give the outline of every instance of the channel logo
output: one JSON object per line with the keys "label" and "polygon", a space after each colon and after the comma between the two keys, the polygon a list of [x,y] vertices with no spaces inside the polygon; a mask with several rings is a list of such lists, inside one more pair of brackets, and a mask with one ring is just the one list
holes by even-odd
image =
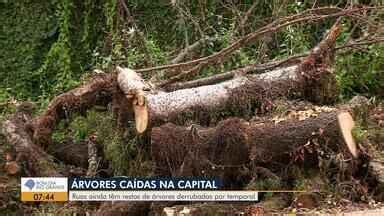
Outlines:
{"label": "channel logo", "polygon": [[29,188],[31,191],[35,185],[35,183],[33,179],[28,179],[25,184],[25,186]]}
{"label": "channel logo", "polygon": [[32,178],[21,178],[21,201],[35,201],[39,202],[54,201],[68,201],[68,179],[60,177],[40,177],[36,178],[34,177]]}

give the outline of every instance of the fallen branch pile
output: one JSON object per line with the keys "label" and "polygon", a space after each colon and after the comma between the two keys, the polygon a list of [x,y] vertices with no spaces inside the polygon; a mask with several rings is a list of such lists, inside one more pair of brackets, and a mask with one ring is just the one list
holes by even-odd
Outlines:
{"label": "fallen branch pile", "polygon": [[[270,168],[281,167],[293,162],[308,162],[317,167],[318,158],[324,154],[340,154],[352,161],[358,161],[361,155],[351,133],[355,122],[348,112],[341,110],[322,112],[303,120],[292,119],[280,122],[260,122],[248,120],[254,115],[266,113],[273,109],[274,100],[281,98],[288,99],[300,99],[322,105],[334,103],[337,99],[338,92],[336,79],[332,69],[336,50],[336,40],[341,31],[340,19],[336,22],[321,42],[308,53],[291,57],[285,60],[270,62],[260,66],[256,64],[232,71],[192,81],[181,81],[201,70],[204,66],[222,61],[239,48],[250,43],[260,36],[299,22],[316,21],[345,16],[354,17],[357,12],[369,10],[374,8],[354,8],[350,9],[328,8],[319,8],[305,11],[297,15],[280,19],[262,28],[239,39],[228,47],[210,56],[186,62],[177,63],[187,55],[188,51],[201,45],[204,40],[196,43],[195,47],[186,48],[170,65],[161,66],[134,71],[127,68],[117,67],[112,73],[102,73],[95,76],[83,85],[60,95],[54,98],[43,113],[33,118],[29,112],[20,111],[2,123],[1,131],[17,153],[16,163],[26,164],[27,176],[58,176],[62,174],[51,156],[44,151],[52,142],[52,134],[62,120],[69,119],[76,113],[85,115],[87,110],[95,106],[111,107],[121,128],[129,120],[135,120],[137,133],[150,136],[149,148],[156,174],[166,176],[220,176],[228,187],[235,187],[239,185],[238,178],[245,175],[248,180],[256,168]],[[88,175],[97,175],[100,152],[91,138],[87,142],[88,147],[82,149],[88,159]],[[167,79],[152,84],[141,78],[140,73],[166,69],[179,69],[180,71]],[[360,160],[354,170],[365,166],[367,162]],[[238,167],[246,167],[250,172],[245,173]],[[265,72],[258,74],[247,74],[254,71]],[[68,154],[66,160],[71,161],[71,154]],[[186,124],[192,122],[196,124]]]}

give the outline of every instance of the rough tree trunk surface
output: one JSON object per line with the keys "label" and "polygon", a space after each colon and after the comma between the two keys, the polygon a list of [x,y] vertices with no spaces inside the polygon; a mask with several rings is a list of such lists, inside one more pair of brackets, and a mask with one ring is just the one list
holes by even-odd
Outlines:
{"label": "rough tree trunk surface", "polygon": [[[255,110],[263,110],[272,105],[272,100],[281,97],[300,97],[310,101],[322,104],[327,104],[335,101],[337,93],[335,78],[331,70],[323,65],[320,67],[316,62],[312,68],[305,62],[301,65],[278,69],[261,75],[243,76],[239,76],[231,80],[217,84],[179,90],[171,92],[152,92],[146,93],[147,105],[150,118],[150,122],[154,125],[164,122],[175,122],[184,115],[189,115],[199,113],[218,113],[227,111],[241,113],[251,108]],[[130,89],[124,89],[126,79],[121,79],[119,85],[125,94],[129,94]],[[307,67],[304,71],[301,69]]]}
{"label": "rough tree trunk surface", "polygon": [[86,142],[76,143],[72,141],[74,140],[65,140],[67,141],[59,142],[52,142],[52,146],[49,147],[50,153],[53,156],[57,159],[66,164],[71,165],[82,168],[87,168],[88,164],[88,157],[86,157],[88,154],[88,147]]}
{"label": "rough tree trunk surface", "polygon": [[58,96],[51,101],[44,113],[38,116],[32,120],[31,127],[33,131],[33,140],[35,144],[46,146],[51,143],[51,134],[60,121],[63,119],[69,118],[72,113],[85,113],[90,108],[96,105],[100,105],[105,106],[112,101],[112,96],[116,89],[116,74],[98,74],[90,81],[84,85],[69,91]]}
{"label": "rough tree trunk surface", "polygon": [[[275,98],[287,95],[298,91],[298,85],[294,80],[284,79],[277,79],[273,81],[267,81],[256,77],[239,77],[229,81],[214,85],[203,86],[195,88],[179,90],[172,92],[160,92],[156,94],[148,94],[147,97],[150,116],[152,122],[162,122],[173,121],[182,114],[192,113],[198,111],[206,113],[213,112],[217,112],[229,110],[234,111],[239,111],[254,104],[260,104],[260,107],[267,106],[269,101]],[[294,70],[288,70],[287,72],[294,72]]]}
{"label": "rough tree trunk surface", "polygon": [[296,58],[291,57],[287,59],[283,60],[279,60],[275,62],[271,62],[263,64],[256,63],[232,70],[227,72],[216,74],[211,76],[193,80],[183,82],[179,82],[175,83],[165,86],[165,88],[168,92],[178,90],[180,89],[193,88],[200,86],[216,84],[220,82],[226,81],[232,79],[236,76],[240,74],[246,75],[252,73],[262,73],[276,68],[280,68],[287,67],[301,63],[301,59],[307,55],[299,55],[302,57],[294,57]]}
{"label": "rough tree trunk surface", "polygon": [[[231,80],[217,84],[179,90],[171,92],[147,92],[146,94],[151,122],[164,122],[173,121],[182,114],[186,114],[200,110],[205,110],[202,112],[218,112],[236,107],[240,109],[245,106],[249,107],[256,103],[260,106],[267,106],[270,101],[278,97],[287,96],[299,96],[304,99],[318,103],[325,104],[334,102],[337,94],[336,81],[331,69],[334,60],[335,44],[337,37],[340,33],[340,24],[335,24],[326,36],[310,53],[301,63],[297,65],[275,70],[262,75],[244,76],[239,76]],[[145,85],[141,83],[136,79],[128,79],[127,72],[121,71],[118,75],[118,84],[121,90],[127,95],[134,89],[139,89]]]}
{"label": "rough tree trunk surface", "polygon": [[216,127],[208,128],[202,128],[193,125],[189,127],[178,126],[170,123],[152,129],[151,139],[152,155],[157,170],[156,174],[167,176],[198,176],[202,175],[219,176],[228,182],[241,175],[240,168],[250,163],[255,164],[264,164],[281,163],[285,165],[291,161],[304,160],[304,153],[315,153],[319,150],[343,153],[350,156],[354,155],[355,144],[343,138],[344,124],[349,122],[339,118],[340,115],[350,115],[345,112],[340,113],[334,112],[323,112],[316,116],[301,121],[295,120],[289,120],[277,123],[266,123],[248,122],[239,118],[231,118],[220,122]]}
{"label": "rough tree trunk surface", "polygon": [[351,134],[352,129],[348,127],[348,133],[343,129],[348,122],[344,122],[340,121],[339,117],[350,114],[342,113],[330,112],[332,113],[322,113],[315,118],[296,122],[297,121],[289,121],[278,124],[267,124],[267,125],[251,127],[248,137],[251,141],[250,159],[253,161],[266,163],[274,161],[279,161],[287,152],[291,154],[290,156],[301,156],[299,155],[292,155],[303,147],[314,151],[318,148],[323,149],[328,148],[335,152],[338,152],[357,157],[355,143],[350,140],[347,141],[344,137],[344,132]]}
{"label": "rough tree trunk surface", "polygon": [[26,174],[32,176],[61,176],[56,165],[53,161],[48,154],[43,151],[40,146],[34,144],[27,131],[26,123],[31,120],[30,114],[22,112],[18,112],[7,120],[5,120],[1,126],[2,132],[5,136],[8,142],[8,143],[12,144],[17,154],[16,162],[20,164],[25,164]]}

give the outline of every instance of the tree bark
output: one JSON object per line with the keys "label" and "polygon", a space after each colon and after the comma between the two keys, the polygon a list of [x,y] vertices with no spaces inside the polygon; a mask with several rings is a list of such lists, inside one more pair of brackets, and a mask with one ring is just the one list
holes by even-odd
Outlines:
{"label": "tree bark", "polygon": [[264,74],[245,77],[241,76],[231,80],[219,84],[203,86],[195,88],[185,89],[172,92],[168,92],[146,93],[148,104],[149,115],[151,123],[173,121],[184,114],[200,112],[206,113],[210,112],[217,113],[226,111],[239,113],[244,112],[244,109],[263,110],[271,105],[271,101],[280,97],[299,97],[306,100],[321,104],[326,104],[333,103],[337,97],[337,85],[333,72],[326,68],[321,69],[317,68],[312,71],[317,73],[313,74],[307,70],[304,77],[303,72],[300,68],[304,66],[299,65],[275,70]]}
{"label": "tree bark", "polygon": [[58,165],[54,163],[53,159],[41,149],[41,147],[35,144],[34,144],[27,131],[26,122],[30,121],[31,117],[29,113],[22,112],[18,112],[10,118],[4,121],[1,128],[1,132],[6,136],[7,142],[13,146],[17,154],[16,161],[20,164],[25,164],[25,168],[27,176],[62,176],[59,172]]}
{"label": "tree bark", "polygon": [[[271,100],[277,97],[289,95],[290,92],[298,92],[300,87],[297,82],[298,78],[296,75],[297,66],[287,68],[273,71],[261,76],[257,76],[245,77],[241,76],[231,80],[214,85],[210,85],[187,89],[180,90],[172,92],[164,92],[150,93],[146,95],[151,122],[161,122],[174,121],[178,116],[198,111],[209,112],[216,112],[225,111],[238,105],[242,104],[248,107],[251,104],[256,104],[265,105]],[[268,100],[263,102],[263,99]]]}
{"label": "tree bark", "polygon": [[226,183],[241,175],[241,168],[250,163],[255,164],[269,165],[276,163],[286,164],[291,161],[297,161],[304,160],[304,155],[310,153],[314,154],[319,151],[340,153],[352,157],[358,157],[357,147],[351,136],[353,120],[349,112],[321,112],[315,117],[311,117],[304,120],[288,120],[277,123],[272,122],[266,123],[249,122],[238,118],[230,118],[219,123],[216,127],[204,128],[193,125],[189,127],[177,126],[170,123],[152,129],[151,138],[152,156],[156,169],[156,174],[167,176],[199,176],[204,175],[221,177]]}
{"label": "tree bark", "polygon": [[75,141],[73,140],[66,140],[62,142],[52,142],[52,146],[49,147],[50,152],[49,153],[54,157],[65,164],[86,169],[88,166],[88,159],[86,156],[88,155],[88,151],[87,142],[84,141],[80,143],[75,143]]}
{"label": "tree bark", "polygon": [[291,56],[288,58],[281,60],[274,61],[263,64],[257,64],[259,63],[252,64],[226,72],[217,74],[207,77],[189,81],[183,82],[179,82],[175,83],[165,86],[166,91],[173,91],[181,89],[193,88],[206,85],[210,85],[215,84],[232,79],[239,74],[244,75],[251,73],[261,73],[272,70],[278,68],[284,67],[288,67],[294,65],[298,65],[305,56],[309,54],[309,53],[305,54],[302,54]]}
{"label": "tree bark", "polygon": [[[244,106],[248,108],[254,104],[258,104],[260,107],[269,106],[272,100],[278,97],[287,96],[297,96],[310,101],[325,104],[334,102],[337,97],[337,85],[335,77],[330,68],[334,61],[334,46],[341,29],[339,22],[337,22],[325,37],[310,53],[300,64],[275,70],[264,74],[245,77],[240,74],[232,80],[213,85],[208,85],[194,88],[178,90],[173,92],[166,92],[160,91],[156,92],[150,91],[145,93],[151,123],[174,121],[182,115],[202,111],[206,113],[211,112],[234,111],[236,112],[240,110],[231,110],[233,108],[241,109]],[[126,79],[133,76],[128,74],[129,70],[120,70],[118,76],[118,84],[121,90],[127,95],[131,93],[133,89],[141,89],[145,84],[141,83],[136,79]]]}
{"label": "tree bark", "polygon": [[381,159],[373,158],[369,163],[369,169],[370,173],[374,176],[379,184],[384,185],[384,161]]}
{"label": "tree bark", "polygon": [[112,96],[117,89],[116,82],[117,84],[116,76],[113,72],[112,74],[98,74],[91,80],[84,85],[77,88],[73,89],[54,98],[43,113],[32,120],[30,125],[33,133],[33,142],[42,146],[46,146],[51,144],[51,135],[56,126],[62,119],[69,118],[72,113],[85,113],[90,108],[96,105],[100,105],[105,106],[112,101]]}

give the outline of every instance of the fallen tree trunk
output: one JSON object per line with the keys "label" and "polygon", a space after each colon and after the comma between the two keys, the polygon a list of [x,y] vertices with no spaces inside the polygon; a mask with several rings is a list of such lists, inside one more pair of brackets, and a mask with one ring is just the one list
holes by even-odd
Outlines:
{"label": "fallen tree trunk", "polygon": [[31,117],[30,113],[19,111],[10,118],[4,121],[1,128],[1,132],[6,136],[7,142],[13,146],[17,155],[16,162],[20,164],[25,164],[25,169],[27,176],[61,176],[57,164],[55,164],[52,158],[42,150],[40,146],[34,144],[27,131],[26,122],[30,121]]}
{"label": "fallen tree trunk", "polygon": [[264,164],[280,163],[285,165],[291,161],[304,160],[304,154],[320,152],[338,152],[350,157],[358,157],[358,151],[351,134],[354,122],[349,112],[322,112],[315,117],[311,117],[304,120],[289,120],[277,123],[272,122],[266,123],[248,122],[238,118],[231,118],[220,122],[216,127],[204,128],[193,125],[189,127],[177,126],[170,123],[152,129],[151,138],[152,156],[156,169],[156,174],[167,176],[199,176],[204,175],[221,177],[227,183],[241,176],[241,167],[251,164]]}
{"label": "fallen tree trunk", "polygon": [[[184,114],[189,115],[196,112],[205,113],[216,113],[228,111],[233,112],[243,112],[244,108],[248,109],[252,106],[253,112],[257,105],[256,109],[270,106],[273,99],[284,96],[294,96],[318,103],[325,104],[334,102],[337,94],[337,86],[335,78],[330,68],[334,60],[334,46],[341,29],[338,21],[322,41],[311,52],[300,64],[275,70],[261,75],[245,76],[240,75],[233,79],[217,84],[179,90],[172,92],[154,92],[149,91],[144,94],[147,100],[145,108],[149,114],[152,125],[161,122],[176,121]],[[133,77],[131,70],[123,69],[118,69],[118,84],[121,90],[127,95],[131,95],[132,90],[140,89],[143,93],[145,84],[139,82],[140,79],[127,79]],[[128,100],[133,96],[128,96]],[[148,114],[145,114],[145,119]]]}
{"label": "fallen tree trunk", "polygon": [[183,82],[179,82],[171,84],[164,87],[168,91],[172,91],[189,88],[193,88],[206,85],[210,85],[218,83],[232,79],[237,75],[242,74],[240,75],[245,75],[251,73],[260,73],[280,67],[288,67],[294,65],[298,65],[301,61],[302,58],[306,56],[306,54],[301,54],[299,55],[292,56],[286,59],[270,62],[263,64],[258,64],[258,63],[247,65],[243,67],[226,72],[199,79]]}
{"label": "fallen tree trunk", "polygon": [[[302,156],[300,155],[291,155],[293,154],[302,152],[297,152],[300,148],[304,147],[308,148],[309,144],[314,144],[316,148],[330,148],[335,152],[342,152],[351,155],[357,159],[358,151],[352,135],[352,131],[354,124],[352,117],[349,113],[345,112],[338,113],[332,112],[334,113],[322,113],[315,118],[298,122],[290,121],[281,124],[273,125],[266,125],[260,128],[256,126],[252,128],[248,138],[252,140],[250,155],[250,159],[254,161],[266,162],[275,161],[282,155],[287,152],[291,153],[290,157],[295,156]],[[317,140],[313,143],[311,143],[315,139]],[[333,142],[333,144],[329,144],[329,142]]]}
{"label": "fallen tree trunk", "polygon": [[[150,118],[152,122],[161,122],[174,121],[183,114],[187,114],[197,112],[220,112],[228,111],[241,112],[243,108],[248,108],[254,104],[258,104],[261,106],[268,106],[271,101],[277,97],[286,96],[292,93],[299,93],[300,89],[297,75],[296,77],[297,66],[292,67],[268,73],[262,77],[243,77],[241,76],[229,81],[214,85],[210,85],[187,89],[180,90],[172,92],[160,92],[153,94],[147,94],[148,107]],[[276,79],[272,78],[273,74],[277,74]],[[234,107],[238,110],[233,110]]]}
{"label": "fallen tree trunk", "polygon": [[148,85],[139,76],[135,75],[134,71],[117,67],[118,75],[114,73],[108,74],[100,74],[84,85],[60,95],[52,100],[45,112],[33,120],[31,126],[33,133],[33,142],[45,146],[51,143],[51,135],[56,126],[61,120],[69,117],[74,112],[83,112],[96,105],[101,105],[105,106],[112,101],[118,111],[120,120],[125,120],[126,116],[135,113],[136,127],[139,133],[143,132],[148,125],[153,126],[169,121],[176,122],[185,121],[186,117],[195,116],[195,120],[202,124],[208,125],[213,114],[220,115],[224,112],[244,116],[252,116],[256,113],[271,109],[273,99],[288,96],[299,97],[322,104],[331,103],[337,98],[337,88],[335,77],[330,68],[333,62],[335,41],[340,32],[340,26],[337,22],[326,36],[300,64],[275,70],[261,75],[248,76],[239,76],[233,79],[222,83],[169,92],[163,92]]}

